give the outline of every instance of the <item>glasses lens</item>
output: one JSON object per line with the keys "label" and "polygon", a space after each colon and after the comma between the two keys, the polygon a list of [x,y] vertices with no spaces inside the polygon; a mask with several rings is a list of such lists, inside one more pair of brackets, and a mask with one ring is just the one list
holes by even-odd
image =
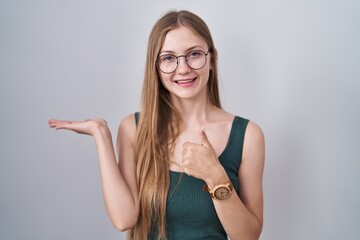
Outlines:
{"label": "glasses lens", "polygon": [[166,73],[170,73],[174,71],[177,67],[177,60],[176,56],[172,55],[163,55],[159,57],[159,67],[162,72]]}
{"label": "glasses lens", "polygon": [[191,68],[196,70],[200,69],[205,66],[206,62],[206,56],[204,52],[199,50],[198,51],[194,51],[190,52],[187,56],[187,63]]}

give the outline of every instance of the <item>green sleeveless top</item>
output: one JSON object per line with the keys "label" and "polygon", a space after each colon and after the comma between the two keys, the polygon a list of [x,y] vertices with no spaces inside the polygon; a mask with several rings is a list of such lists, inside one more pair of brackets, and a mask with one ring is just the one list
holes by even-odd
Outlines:
{"label": "green sleeveless top", "polygon": [[[168,194],[166,214],[167,226],[166,225],[167,239],[172,240],[190,240],[194,239],[219,240],[223,239],[227,240],[227,235],[217,215],[213,202],[209,193],[203,191],[204,181],[179,172],[170,171],[170,186]],[[238,171],[241,161],[244,138],[246,127],[249,121],[240,117],[236,116],[233,121],[228,141],[226,147],[219,157],[220,162],[226,171],[233,185],[236,192],[239,193]],[[157,239],[156,226],[154,232],[150,234],[149,239]],[[135,113],[136,121],[138,121],[139,114]]]}

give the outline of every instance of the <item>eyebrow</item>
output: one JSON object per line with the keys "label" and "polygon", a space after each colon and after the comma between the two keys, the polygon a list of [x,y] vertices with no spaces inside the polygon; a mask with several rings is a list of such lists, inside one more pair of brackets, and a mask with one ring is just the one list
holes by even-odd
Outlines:
{"label": "eyebrow", "polygon": [[[199,45],[198,45],[191,47],[185,50],[185,52],[188,52],[197,48],[199,48],[203,49],[203,47]],[[170,50],[166,50],[162,51],[159,53],[160,55],[166,53],[175,54],[175,52]]]}

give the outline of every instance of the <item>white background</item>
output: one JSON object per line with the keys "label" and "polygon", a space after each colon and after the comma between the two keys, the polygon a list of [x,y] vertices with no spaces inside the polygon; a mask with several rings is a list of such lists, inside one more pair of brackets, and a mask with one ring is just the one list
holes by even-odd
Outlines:
{"label": "white background", "polygon": [[204,19],[212,32],[219,54],[220,81],[222,102],[225,110],[252,120],[262,127],[266,137],[266,165],[264,178],[265,218],[261,240],[360,239],[360,167],[359,156],[360,138],[360,2],[355,0],[235,1],[126,1],[94,1],[0,0],[0,109],[1,115],[0,134],[0,239],[53,239],[124,239],[124,235],[113,228],[107,216],[102,197],[96,150],[92,138],[64,131],[58,132],[47,127],[48,118],[81,119],[100,117],[107,119],[115,139],[119,121],[125,116],[139,110],[139,103],[145,60],[147,39],[152,26],[160,16],[170,9],[185,9],[193,11]]}

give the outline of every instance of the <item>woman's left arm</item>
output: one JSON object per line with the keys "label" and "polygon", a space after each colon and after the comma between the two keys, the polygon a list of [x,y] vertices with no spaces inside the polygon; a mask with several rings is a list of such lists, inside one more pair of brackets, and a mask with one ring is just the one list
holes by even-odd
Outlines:
{"label": "woman's left arm", "polygon": [[[246,129],[245,137],[243,146],[242,161],[239,168],[239,196],[234,190],[228,199],[220,200],[214,199],[213,202],[218,216],[226,232],[231,239],[251,240],[258,239],[262,230],[263,220],[263,198],[262,183],[264,164],[264,157],[265,153],[264,146],[264,137],[261,129],[255,123],[249,122]],[[213,189],[216,185],[228,182],[229,178],[225,170],[218,160],[217,155],[207,137],[206,133],[202,129],[201,136],[201,144],[186,142],[183,144],[182,157],[182,165],[185,173],[205,181],[209,189]]]}
{"label": "woman's left arm", "polygon": [[239,168],[239,196],[234,191],[229,198],[224,200],[213,200],[219,218],[224,228],[231,240],[241,239],[242,240],[259,239],[263,224],[263,195],[262,184],[265,156],[265,145],[264,136],[261,129],[255,123],[249,122],[246,130],[243,149],[242,161]]}

